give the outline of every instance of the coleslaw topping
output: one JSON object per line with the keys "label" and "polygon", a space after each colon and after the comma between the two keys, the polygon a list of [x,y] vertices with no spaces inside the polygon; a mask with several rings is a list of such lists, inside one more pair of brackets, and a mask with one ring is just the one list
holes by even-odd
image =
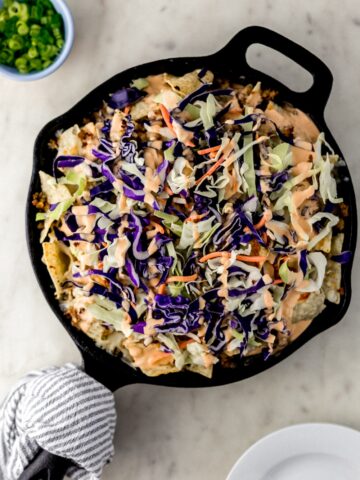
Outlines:
{"label": "coleslaw topping", "polygon": [[346,207],[337,192],[336,170],[339,160],[311,120],[300,110],[275,103],[276,92],[262,89],[261,84],[244,86],[216,79],[210,71],[197,70],[180,77],[164,74],[134,80],[130,86],[113,93],[91,121],[58,133],[52,175],[40,171],[41,191],[33,201],[39,209],[36,219],[40,223],[44,257],[62,308],[74,324],[111,353],[120,353],[125,361],[148,375],[158,375],[187,369],[211,377],[214,364],[229,361],[230,357],[261,354],[266,358],[302,333],[325,306],[326,301],[340,302],[341,265],[350,260],[350,252],[342,252],[343,228]]}

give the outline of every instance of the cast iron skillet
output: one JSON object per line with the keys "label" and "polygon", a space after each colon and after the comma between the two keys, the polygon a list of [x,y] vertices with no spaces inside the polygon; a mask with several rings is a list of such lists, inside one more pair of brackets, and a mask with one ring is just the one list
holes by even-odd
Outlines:
{"label": "cast iron skillet", "polygon": [[[214,72],[215,76],[254,83],[261,80],[263,86],[277,90],[279,94],[278,101],[288,102],[308,113],[337,153],[343,158],[341,152],[324,121],[324,110],[331,91],[333,79],[330,71],[326,65],[310,52],[288,39],[268,29],[256,26],[252,26],[241,31],[223,48],[217,53],[203,57],[190,57],[161,60],[134,67],[116,75],[95,89],[69,111],[53,120],[44,127],[37,137],[34,152],[34,163],[27,204],[27,239],[32,264],[39,284],[49,304],[78,347],[83,357],[86,372],[113,391],[123,386],[138,383],[178,387],[205,387],[221,385],[242,380],[270,368],[288,356],[313,337],[341,320],[349,305],[351,294],[351,263],[343,267],[342,285],[345,292],[339,305],[331,304],[318,316],[301,336],[282,351],[265,362],[259,357],[238,361],[232,368],[228,367],[215,366],[212,379],[188,372],[175,373],[154,378],[150,378],[126,365],[119,357],[115,357],[96,347],[92,340],[72,326],[68,319],[64,317],[54,296],[54,289],[46,268],[41,260],[42,250],[39,241],[39,231],[34,220],[35,210],[31,203],[33,193],[41,190],[37,172],[41,169],[51,173],[52,163],[54,153],[48,147],[48,143],[58,129],[67,128],[76,123],[81,124],[84,117],[97,110],[110,93],[129,84],[132,79],[165,72],[181,75],[194,69],[206,67]],[[258,43],[270,47],[282,53],[310,72],[313,77],[313,84],[309,90],[301,93],[295,92],[267,75],[250,67],[246,60],[246,52],[250,45]],[[357,228],[357,218],[354,191],[346,164],[339,168],[339,193],[349,207],[349,215],[345,229],[345,250],[355,251]],[[68,461],[53,456],[43,451],[20,477],[22,480],[40,478],[60,479],[68,466]]]}

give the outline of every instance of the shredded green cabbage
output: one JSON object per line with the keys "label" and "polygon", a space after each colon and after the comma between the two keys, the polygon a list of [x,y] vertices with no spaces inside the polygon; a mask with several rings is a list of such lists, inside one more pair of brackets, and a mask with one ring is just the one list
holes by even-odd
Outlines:
{"label": "shredded green cabbage", "polygon": [[128,314],[122,309],[117,309],[116,304],[109,300],[96,295],[93,296],[94,303],[89,304],[87,307],[88,311],[97,319],[107,323],[114,327],[115,330],[123,333],[131,331],[127,322]]}
{"label": "shredded green cabbage", "polygon": [[209,94],[206,101],[207,102],[199,101],[195,103],[200,105],[200,117],[204,126],[205,131],[209,130],[210,128],[214,126],[214,117],[216,114],[217,109],[216,106],[216,101],[214,95],[210,94]]}
{"label": "shredded green cabbage", "polygon": [[142,90],[148,87],[149,85],[149,83],[147,79],[145,78],[139,78],[134,80],[133,80],[130,86],[136,88],[140,90]]}

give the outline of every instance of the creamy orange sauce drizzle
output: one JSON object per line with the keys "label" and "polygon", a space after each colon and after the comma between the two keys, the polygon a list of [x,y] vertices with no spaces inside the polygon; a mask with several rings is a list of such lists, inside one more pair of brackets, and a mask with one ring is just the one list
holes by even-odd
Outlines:
{"label": "creamy orange sauce drizzle", "polygon": [[298,209],[306,199],[310,198],[315,193],[315,189],[312,185],[304,190],[300,190],[293,192],[292,198],[293,204],[293,208],[290,213],[292,225],[297,234],[298,234],[299,240],[303,240],[307,241],[313,237],[313,231],[312,227],[307,220],[302,217]]}
{"label": "creamy orange sauce drizzle", "polygon": [[299,300],[301,293],[298,292],[294,290],[290,290],[286,296],[282,301],[279,309],[277,313],[276,318],[279,320],[284,319],[288,320],[292,318],[293,312],[296,305]]}
{"label": "creamy orange sauce drizzle", "polygon": [[219,280],[221,284],[221,287],[218,292],[218,296],[223,298],[228,299],[228,269],[230,265],[231,261],[231,257],[222,256],[220,258],[223,269],[223,271],[219,277]]}
{"label": "creamy orange sauce drizzle", "polygon": [[161,351],[159,344],[151,344],[145,347],[140,344],[137,344],[127,339],[124,341],[124,345],[128,350],[130,354],[134,360],[134,365],[140,368],[146,369],[150,369],[155,366],[172,364],[174,360],[172,354],[165,352]]}

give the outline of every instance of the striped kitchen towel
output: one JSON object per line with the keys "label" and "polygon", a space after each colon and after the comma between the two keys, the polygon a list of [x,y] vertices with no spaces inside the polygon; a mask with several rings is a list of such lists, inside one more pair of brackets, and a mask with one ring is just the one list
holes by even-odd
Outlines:
{"label": "striped kitchen towel", "polygon": [[78,467],[70,467],[67,474],[71,479],[92,480],[100,479],[104,465],[110,462],[114,454],[113,439],[116,421],[116,413],[113,394],[105,387],[71,363],[64,366],[31,373],[20,382],[7,397],[0,409],[0,478],[7,480],[16,480],[38,452],[40,447],[56,455],[71,459]]}

